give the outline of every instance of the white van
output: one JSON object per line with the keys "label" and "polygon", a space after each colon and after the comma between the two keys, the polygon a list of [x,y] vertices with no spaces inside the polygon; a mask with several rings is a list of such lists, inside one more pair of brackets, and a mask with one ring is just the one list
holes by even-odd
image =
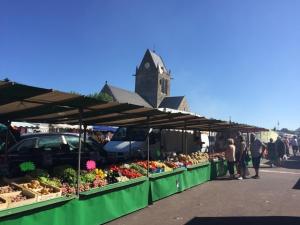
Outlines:
{"label": "white van", "polygon": [[169,152],[186,152],[185,148],[190,152],[201,151],[205,151],[208,147],[208,135],[203,133],[201,134],[190,131],[186,133],[186,144],[185,141],[185,135],[182,131],[174,130],[165,130],[141,128],[125,127],[120,127],[115,133],[112,139],[104,147],[105,152],[106,150],[108,160],[125,160],[131,158],[140,158],[147,159],[147,138],[149,134],[149,140],[150,158],[153,159],[159,158],[161,154]]}

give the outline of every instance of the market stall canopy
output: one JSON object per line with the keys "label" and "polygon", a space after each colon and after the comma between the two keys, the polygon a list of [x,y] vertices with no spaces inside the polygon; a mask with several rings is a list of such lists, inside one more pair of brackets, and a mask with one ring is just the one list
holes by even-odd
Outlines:
{"label": "market stall canopy", "polygon": [[25,122],[11,122],[11,126],[13,127],[22,128],[39,128],[39,126],[37,125]]}
{"label": "market stall canopy", "polygon": [[206,118],[195,114],[178,112],[167,112],[156,109],[126,103],[108,102],[85,96],[76,94],[29,86],[12,82],[0,81],[0,117],[2,122],[11,121],[19,121],[59,124],[67,124],[74,125],[79,124],[79,118],[82,118],[83,124],[89,125],[124,126],[147,127],[166,129],[185,129],[209,131],[222,131],[227,129],[238,130],[244,132],[254,132],[266,130],[265,129],[253,126]]}

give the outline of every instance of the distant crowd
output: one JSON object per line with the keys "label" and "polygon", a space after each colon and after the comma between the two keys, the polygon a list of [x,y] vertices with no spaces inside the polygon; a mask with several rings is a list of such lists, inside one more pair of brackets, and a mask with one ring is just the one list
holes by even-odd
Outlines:
{"label": "distant crowd", "polygon": [[227,141],[227,147],[225,155],[227,161],[230,178],[242,180],[248,178],[250,175],[248,168],[248,164],[252,161],[252,164],[255,171],[255,175],[251,177],[255,179],[260,178],[259,173],[260,163],[262,158],[266,158],[270,160],[270,165],[271,167],[275,166],[279,167],[283,165],[283,161],[290,157],[290,153],[289,149],[292,148],[295,157],[299,149],[298,140],[296,136],[290,139],[278,136],[277,140],[275,141],[271,138],[268,143],[264,143],[257,138],[255,134],[250,134],[250,143],[247,145],[246,141],[244,136],[240,134],[235,138],[229,138]]}

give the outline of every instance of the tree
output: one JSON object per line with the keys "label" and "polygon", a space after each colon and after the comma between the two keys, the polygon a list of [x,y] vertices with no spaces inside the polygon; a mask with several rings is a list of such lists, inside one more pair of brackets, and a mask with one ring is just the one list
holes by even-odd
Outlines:
{"label": "tree", "polygon": [[94,94],[90,94],[87,96],[98,100],[99,100],[107,102],[112,102],[113,100],[112,96],[108,95],[110,94],[104,93],[92,93]]}

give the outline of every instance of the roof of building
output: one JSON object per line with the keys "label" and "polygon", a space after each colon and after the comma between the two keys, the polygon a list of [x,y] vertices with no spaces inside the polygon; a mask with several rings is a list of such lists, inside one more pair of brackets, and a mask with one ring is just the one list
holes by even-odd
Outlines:
{"label": "roof of building", "polygon": [[106,88],[108,88],[116,101],[120,103],[128,103],[143,106],[152,108],[153,107],[138,94],[134,92],[129,91],[121,88],[116,87],[111,85],[105,84],[101,92]]}
{"label": "roof of building", "polygon": [[159,106],[159,108],[163,108],[178,109],[180,105],[184,98],[184,96],[171,96],[169,97],[165,97],[162,101]]}
{"label": "roof of building", "polygon": [[154,52],[155,51],[148,50],[153,60],[155,65],[160,68],[165,70],[166,72],[167,70],[163,61],[161,57]]}

